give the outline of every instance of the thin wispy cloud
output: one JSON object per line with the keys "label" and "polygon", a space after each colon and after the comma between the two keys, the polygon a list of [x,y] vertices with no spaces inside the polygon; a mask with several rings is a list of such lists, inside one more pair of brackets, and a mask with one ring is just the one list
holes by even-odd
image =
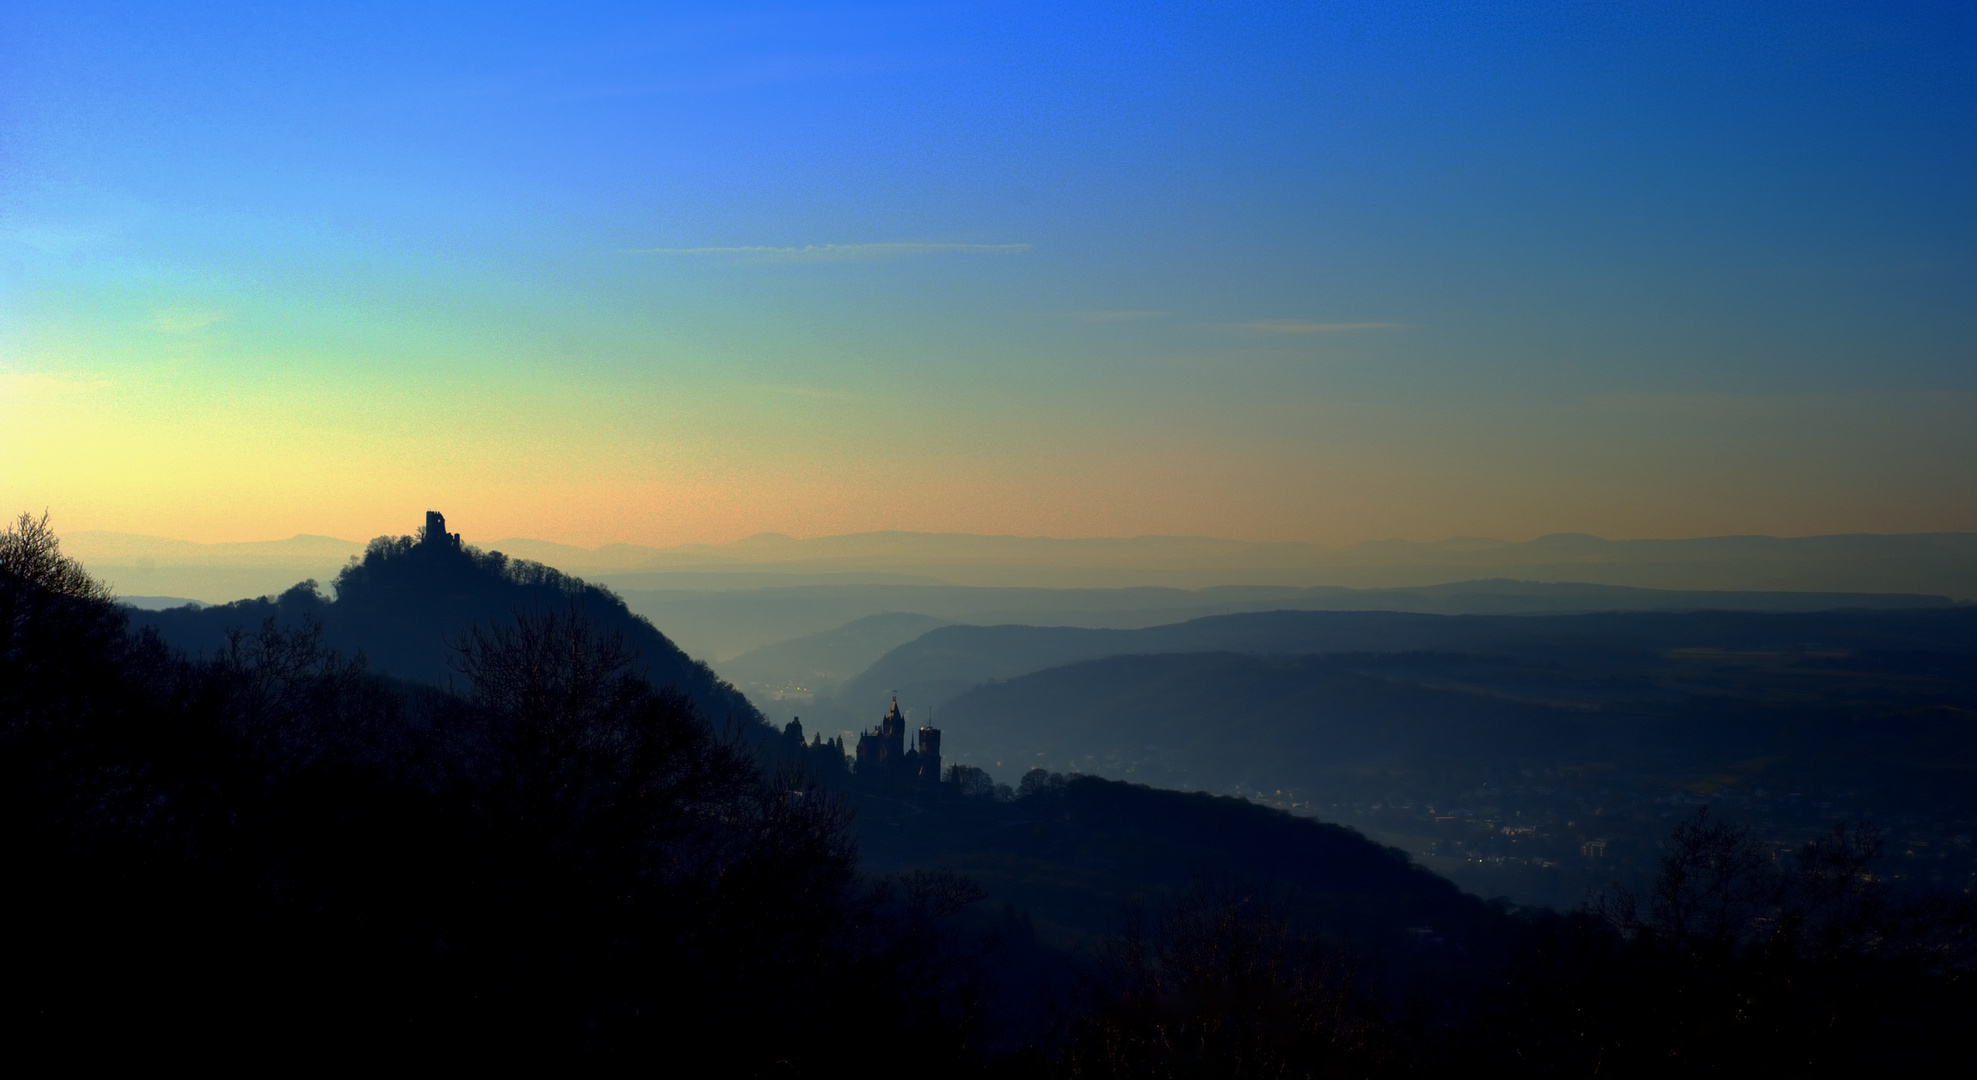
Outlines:
{"label": "thin wispy cloud", "polygon": [[897,242],[892,243],[836,244],[808,245],[797,247],[747,246],[655,248],[633,249],[633,253],[717,258],[744,263],[770,263],[783,264],[876,261],[914,256],[944,254],[1009,255],[1030,251],[1033,245],[1027,243],[1009,244],[927,243]]}
{"label": "thin wispy cloud", "polygon": [[1404,324],[1389,322],[1348,322],[1328,323],[1298,320],[1266,320],[1231,324],[1236,329],[1254,332],[1285,334],[1312,334],[1398,328]]}
{"label": "thin wispy cloud", "polygon": [[805,398],[817,400],[852,401],[859,400],[859,395],[848,391],[824,388],[782,384],[760,384],[755,388],[761,391],[780,395]]}
{"label": "thin wispy cloud", "polygon": [[1087,323],[1117,323],[1143,321],[1165,317],[1167,312],[1155,310],[1086,310],[1072,313],[1074,318]]}

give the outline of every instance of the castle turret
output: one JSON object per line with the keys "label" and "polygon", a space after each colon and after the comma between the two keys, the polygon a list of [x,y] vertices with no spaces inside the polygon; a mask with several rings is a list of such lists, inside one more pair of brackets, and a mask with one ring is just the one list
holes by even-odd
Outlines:
{"label": "castle turret", "polygon": [[919,779],[931,783],[937,783],[941,774],[941,764],[940,747],[941,733],[939,729],[929,726],[918,728],[917,760]]}

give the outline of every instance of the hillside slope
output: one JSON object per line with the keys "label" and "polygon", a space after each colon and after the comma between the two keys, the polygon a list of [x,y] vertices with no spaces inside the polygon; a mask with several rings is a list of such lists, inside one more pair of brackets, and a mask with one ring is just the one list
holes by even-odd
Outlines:
{"label": "hillside slope", "polygon": [[1225,651],[1259,654],[1388,653],[1427,651],[1523,653],[1538,649],[1580,655],[1617,650],[1631,654],[1674,648],[1768,649],[1784,645],[1854,649],[1873,648],[1966,649],[1977,634],[1977,606],[1875,610],[1764,612],[1713,610],[1677,612],[1614,612],[1568,615],[1439,615],[1378,611],[1276,611],[1215,616],[1135,630],[1018,626],[951,626],[937,629],[895,650],[845,685],[839,700],[859,715],[880,707],[893,690],[912,706],[941,705],[976,685],[1089,659],[1126,654]]}
{"label": "hillside slope", "polygon": [[455,644],[470,625],[489,627],[512,620],[517,614],[579,608],[599,629],[624,633],[626,643],[638,653],[641,672],[654,684],[678,688],[712,722],[760,723],[762,717],[739,691],[687,654],[648,621],[630,612],[616,595],[540,565],[457,547],[422,543],[403,537],[374,540],[361,562],[347,566],[334,583],[334,600],[322,595],[313,582],[303,582],[280,595],[197,609],[130,610],[132,628],[154,627],[167,643],[192,655],[214,654],[227,648],[229,630],[254,632],[268,619],[290,626],[308,618],[322,624],[328,645],[348,653],[362,652],[372,670],[409,680],[444,685],[454,674],[449,662]]}
{"label": "hillside slope", "polygon": [[[1012,904],[1036,919],[1040,935],[1061,946],[1089,945],[1117,928],[1134,905],[1163,903],[1193,885],[1231,881],[1286,894],[1328,934],[1404,962],[1425,929],[1462,945],[1461,964],[1473,964],[1510,946],[1511,929],[1500,913],[1446,880],[1348,828],[1303,819],[1239,799],[1162,790],[1092,777],[1055,776],[1013,801],[949,797],[931,802],[859,795],[862,860],[869,869],[883,871],[935,866],[957,869],[983,884],[992,900]],[[1458,958],[1431,955],[1430,967]]]}
{"label": "hillside slope", "polygon": [[1669,816],[1704,801],[1758,823],[1763,841],[1788,851],[1841,819],[1874,820],[1903,853],[1891,876],[1918,884],[1977,885],[1966,822],[1977,817],[1977,647],[1971,614],[1853,634],[1854,649],[1755,637],[1756,627],[1688,628],[1692,647],[1565,637],[1521,641],[1516,651],[1322,655],[1144,654],[1088,660],[979,686],[938,708],[948,758],[1010,780],[1032,767],[1083,772],[1172,788],[1235,794],[1366,829],[1480,894],[1564,906],[1617,878],[1634,883],[1653,862]]}

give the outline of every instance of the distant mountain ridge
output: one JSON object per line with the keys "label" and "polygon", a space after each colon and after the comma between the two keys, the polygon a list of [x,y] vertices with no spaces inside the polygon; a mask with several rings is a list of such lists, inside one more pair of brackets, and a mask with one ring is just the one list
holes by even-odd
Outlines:
{"label": "distant mountain ridge", "polygon": [[[1527,614],[1630,610],[1703,610],[1811,611],[1851,607],[1902,608],[1947,605],[1947,597],[1915,594],[1672,591],[1578,584],[1483,580],[1408,589],[1360,590],[1332,587],[1219,586],[1194,590],[1147,586],[1105,589],[1060,589],[884,583],[777,585],[748,589],[630,588],[621,577],[608,580],[634,610],[669,630],[690,652],[725,665],[756,649],[843,627],[860,618],[889,613],[915,613],[955,623],[1133,629],[1178,623],[1213,615],[1284,610],[1380,610],[1443,614]],[[756,682],[797,676],[797,670],[770,671],[758,665],[746,678]],[[883,656],[883,649],[868,654],[859,669]]]}
{"label": "distant mountain ridge", "polygon": [[80,531],[60,536],[64,553],[88,564],[137,566],[148,560],[153,565],[213,566],[218,565],[285,565],[326,560],[339,564],[364,553],[365,544],[332,537],[303,534],[280,540],[206,543],[143,535],[100,531]]}
{"label": "distant mountain ridge", "polygon": [[1977,598],[1977,533],[1853,534],[1803,537],[1735,536],[1665,540],[1610,540],[1583,534],[1553,534],[1522,543],[1464,536],[1433,542],[1380,540],[1333,548],[1302,542],[1249,542],[1206,537],[1153,536],[1079,539],[895,532],[876,532],[800,540],[768,533],[727,544],[652,548],[616,544],[592,551],[519,539],[498,540],[490,547],[537,560],[607,574],[705,572],[742,567],[782,573],[913,572],[959,584],[1109,587],[1160,585],[1189,588],[1234,584],[1394,588],[1498,577],[1541,582],[1573,582],[1642,588],[1937,593],[1964,599]]}
{"label": "distant mountain ridge", "polygon": [[[704,587],[748,587],[747,574],[843,581],[847,575],[912,575],[963,585],[1061,587],[1265,585],[1397,588],[1488,578],[1668,589],[1914,592],[1977,600],[1977,533],[1853,534],[1800,537],[1730,536],[1688,539],[1609,540],[1582,534],[1554,534],[1519,543],[1464,536],[1433,542],[1382,540],[1332,548],[1301,542],[1253,542],[1203,537],[1061,538],[894,532],[799,538],[764,533],[729,543],[652,547],[618,543],[592,549],[525,538],[473,541],[479,547],[545,563],[631,589],[666,587],[674,575],[702,574]],[[121,587],[150,594],[189,595],[212,603],[238,598],[192,593],[165,572],[170,568],[301,568],[307,576],[328,577],[363,546],[354,541],[304,535],[278,541],[208,544],[108,532],[79,532],[63,536],[66,551]],[[156,583],[139,582],[147,570]]]}

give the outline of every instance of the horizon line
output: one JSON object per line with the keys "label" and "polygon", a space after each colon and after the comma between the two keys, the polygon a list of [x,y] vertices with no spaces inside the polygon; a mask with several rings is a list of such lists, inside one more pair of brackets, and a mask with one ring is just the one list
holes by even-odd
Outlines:
{"label": "horizon line", "polygon": [[[1260,540],[1190,533],[1144,533],[1129,535],[1066,536],[1043,534],[953,532],[898,529],[880,529],[843,533],[827,533],[801,537],[767,530],[724,541],[687,541],[663,546],[633,541],[610,541],[593,546],[514,535],[488,540],[462,540],[479,547],[510,542],[535,543],[595,553],[611,547],[630,547],[662,552],[686,549],[728,547],[753,540],[774,539],[800,544],[827,540],[885,536],[1083,543],[1170,540],[1200,541],[1261,547],[1307,547],[1333,551],[1378,544],[1435,546],[1458,542],[1475,542],[1514,546],[1564,538],[1590,539],[1604,543],[1678,543],[1717,540],[1806,540],[1861,537],[1887,538],[1977,536],[1977,530],[1932,530],[1901,532],[1857,531],[1784,535],[1769,533],[1714,533],[1690,536],[1611,537],[1571,530],[1545,533],[1521,541],[1463,533],[1432,540],[1414,540],[1397,535],[1331,544],[1310,540]],[[303,540],[326,540],[361,548],[371,542],[315,533],[301,533],[269,539],[204,541],[108,529],[56,530],[57,540],[69,537],[114,537],[207,547],[274,544]],[[411,531],[379,534],[377,538],[413,535]]]}

